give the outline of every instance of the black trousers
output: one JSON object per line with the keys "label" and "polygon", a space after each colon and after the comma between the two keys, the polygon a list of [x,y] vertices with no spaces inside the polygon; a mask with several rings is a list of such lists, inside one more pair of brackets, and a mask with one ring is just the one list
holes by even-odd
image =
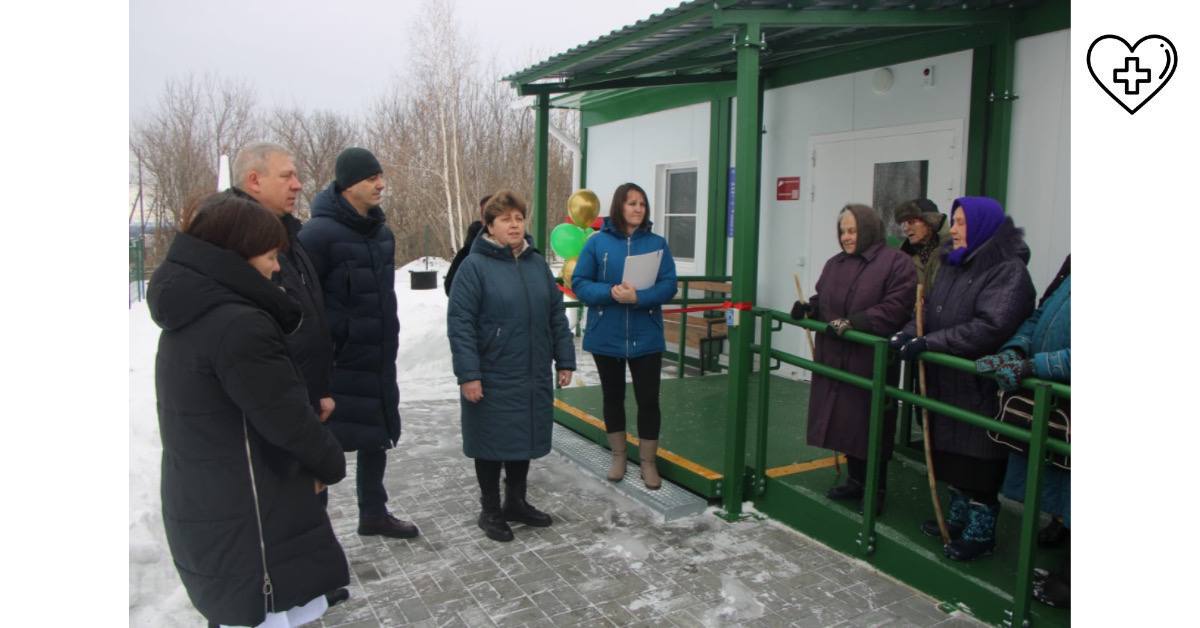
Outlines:
{"label": "black trousers", "polygon": [[505,482],[509,484],[522,484],[526,482],[530,464],[530,460],[517,460],[497,461],[476,458],[474,461],[477,478],[482,493],[486,496],[498,496],[501,471],[502,467],[505,472]]}
{"label": "black trousers", "polygon": [[[847,466],[850,477],[865,487],[867,474],[867,460],[847,455]],[[880,462],[879,479],[877,490],[885,491],[887,487],[887,474],[888,460],[885,456]]]}
{"label": "black trousers", "polygon": [[633,388],[638,410],[637,422],[639,439],[657,440],[660,432],[661,416],[659,401],[662,356],[661,352],[628,359],[593,354],[601,382],[603,398],[603,412],[607,433],[626,432],[625,393],[625,369],[627,364],[632,377]]}
{"label": "black trousers", "polygon": [[1007,466],[1007,459],[981,459],[961,454],[943,451],[934,451],[934,466],[937,479],[944,482],[975,501],[990,505],[998,503],[998,493],[1003,483]]}
{"label": "black trousers", "polygon": [[381,516],[387,513],[386,503],[388,496],[383,484],[387,459],[387,449],[371,450],[365,450],[359,449],[357,453],[356,487],[359,511],[360,516]]}

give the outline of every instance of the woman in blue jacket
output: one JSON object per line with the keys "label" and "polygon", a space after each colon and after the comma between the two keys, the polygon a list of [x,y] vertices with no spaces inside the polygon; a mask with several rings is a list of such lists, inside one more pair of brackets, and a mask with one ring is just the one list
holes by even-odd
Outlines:
{"label": "woman in blue jacket", "polygon": [[[661,421],[659,396],[662,356],[665,346],[661,306],[673,298],[676,291],[676,274],[673,260],[665,239],[651,231],[650,210],[645,190],[633,183],[626,183],[616,188],[610,208],[601,230],[588,240],[578,258],[572,278],[572,290],[588,307],[583,349],[592,353],[600,376],[603,398],[603,411],[609,445],[612,450],[612,465],[608,474],[609,481],[619,481],[624,477],[626,461],[625,370],[628,363],[638,409],[639,459],[643,480],[647,489],[660,489],[661,481],[655,462]],[[662,251],[655,283],[651,287],[639,290],[623,280],[625,257]]]}
{"label": "woman in blue jacket", "polygon": [[[1002,347],[999,353],[976,360],[976,370],[981,373],[994,373],[1002,389],[1009,391],[1018,389],[1026,376],[1070,384],[1071,359],[1070,336],[1071,286],[1069,254],[1054,280],[1046,290],[1038,307]],[[1038,544],[1044,546],[1056,546],[1068,542],[1070,522],[1070,472],[1056,465],[1046,465],[1042,476],[1041,509],[1056,518],[1038,534]],[[1061,568],[1035,581],[1033,592],[1034,598],[1051,606],[1069,608],[1070,589],[1069,550]],[[1006,476],[1001,491],[1007,497],[1019,502],[1024,501],[1028,460],[1026,455],[1014,452],[1009,454]]]}
{"label": "woman in blue jacket", "polygon": [[[551,526],[551,517],[526,502],[526,481],[531,459],[547,455],[551,447],[554,382],[550,363],[555,363],[558,386],[568,385],[575,366],[574,345],[560,293],[544,257],[527,242],[525,234],[526,205],[511,192],[503,189],[487,200],[482,215],[484,226],[452,283],[446,322],[455,373],[461,392],[461,415],[464,455],[474,459],[482,506],[478,524],[488,538],[502,542],[512,541],[511,520],[537,527]],[[503,508],[500,503],[499,479],[503,467],[506,487]]]}

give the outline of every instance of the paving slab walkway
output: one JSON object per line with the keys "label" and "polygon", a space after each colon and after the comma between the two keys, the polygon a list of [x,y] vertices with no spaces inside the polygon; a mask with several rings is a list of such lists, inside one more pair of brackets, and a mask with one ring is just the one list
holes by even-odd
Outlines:
{"label": "paving slab walkway", "polygon": [[401,445],[390,452],[386,483],[393,512],[420,525],[422,536],[411,541],[357,536],[352,454],[347,479],[330,490],[330,516],[351,564],[351,600],[328,611],[323,626],[859,626],[982,626],[968,616],[941,613],[932,599],[773,521],[752,519],[729,524],[710,511],[668,523],[555,452],[532,463],[529,479],[529,502],[553,515],[554,525],[540,529],[514,524],[515,541],[501,544],[487,539],[476,525],[479,493],[471,461],[462,456],[457,401],[402,402],[404,433]]}

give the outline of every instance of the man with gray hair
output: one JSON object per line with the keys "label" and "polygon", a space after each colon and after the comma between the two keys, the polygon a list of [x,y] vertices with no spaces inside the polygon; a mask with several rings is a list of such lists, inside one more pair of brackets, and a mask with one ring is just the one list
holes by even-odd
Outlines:
{"label": "man with gray hair", "polygon": [[313,265],[297,236],[303,224],[294,216],[296,198],[302,187],[290,152],[281,145],[263,142],[246,145],[236,156],[232,169],[234,193],[257,202],[279,217],[288,232],[289,245],[287,251],[281,251],[277,259],[281,270],[273,277],[277,284],[300,305],[303,311],[303,322],[297,330],[286,337],[289,351],[307,386],[310,400],[322,421],[328,419],[335,406],[331,391],[333,344],[326,324],[322,290]]}

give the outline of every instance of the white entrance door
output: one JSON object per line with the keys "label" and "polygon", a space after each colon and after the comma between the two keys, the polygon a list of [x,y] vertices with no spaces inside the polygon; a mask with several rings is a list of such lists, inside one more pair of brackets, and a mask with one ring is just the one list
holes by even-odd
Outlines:
{"label": "white entrance door", "polygon": [[874,207],[883,217],[889,236],[903,237],[892,217],[892,210],[899,203],[923,196],[933,201],[946,214],[953,199],[961,195],[964,173],[962,162],[962,120],[946,122],[880,129],[813,137],[811,144],[812,173],[810,225],[805,267],[805,295],[812,293],[826,261],[840,251],[836,224],[838,212],[846,203],[862,203]]}

